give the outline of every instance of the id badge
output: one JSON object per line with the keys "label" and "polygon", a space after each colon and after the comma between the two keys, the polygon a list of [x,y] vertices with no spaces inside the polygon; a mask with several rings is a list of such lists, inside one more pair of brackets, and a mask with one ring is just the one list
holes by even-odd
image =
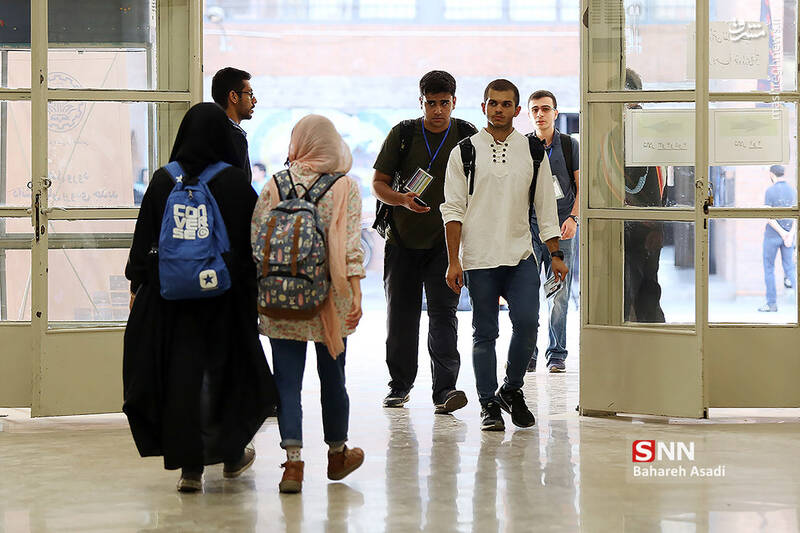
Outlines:
{"label": "id badge", "polygon": [[421,168],[419,166],[411,178],[404,184],[404,189],[409,192],[414,192],[421,197],[434,178],[433,176]]}
{"label": "id badge", "polygon": [[552,175],[553,181],[553,183],[555,195],[555,199],[558,200],[564,198],[564,194],[560,186],[559,180],[558,179],[556,175]]}
{"label": "id badge", "polygon": [[557,281],[555,277],[556,276],[552,276],[544,283],[544,287],[546,298],[551,298],[561,290],[564,284],[563,281]]}

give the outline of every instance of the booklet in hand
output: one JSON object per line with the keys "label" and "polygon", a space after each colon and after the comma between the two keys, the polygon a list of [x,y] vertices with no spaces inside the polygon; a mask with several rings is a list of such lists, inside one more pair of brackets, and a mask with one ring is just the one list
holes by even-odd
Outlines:
{"label": "booklet in hand", "polygon": [[564,284],[563,280],[556,280],[555,276],[551,276],[544,284],[544,287],[546,298],[550,298],[554,296],[563,288]]}

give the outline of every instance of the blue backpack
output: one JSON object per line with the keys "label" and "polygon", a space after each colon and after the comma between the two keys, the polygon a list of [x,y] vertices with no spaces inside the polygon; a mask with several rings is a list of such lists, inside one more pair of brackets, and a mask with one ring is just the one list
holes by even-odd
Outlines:
{"label": "blue backpack", "polygon": [[210,165],[198,176],[197,183],[183,184],[184,173],[179,163],[174,161],[163,167],[176,184],[168,196],[161,226],[158,248],[158,258],[161,296],[168,300],[177,300],[213,297],[225,293],[231,286],[230,273],[222,255],[230,251],[230,244],[226,228],[217,204],[207,185],[220,171],[231,165],[221,162]]}

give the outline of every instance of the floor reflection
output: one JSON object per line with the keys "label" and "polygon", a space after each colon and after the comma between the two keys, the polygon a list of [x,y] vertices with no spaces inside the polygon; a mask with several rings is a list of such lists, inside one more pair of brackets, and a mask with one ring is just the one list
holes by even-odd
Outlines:
{"label": "floor reflection", "polygon": [[[306,448],[302,451],[306,465],[303,492],[298,495],[279,495],[277,489],[283,459],[274,422],[269,422],[256,437],[258,456],[253,469],[238,480],[223,480],[220,466],[207,469],[204,494],[180,495],[174,491],[177,472],[165,472],[159,459],[139,459],[122,416],[30,420],[24,410],[0,409],[6,415],[0,435],[0,531],[18,533],[66,530],[125,531],[239,531],[436,533],[443,532],[510,533],[534,531],[563,532],[788,532],[799,530],[800,466],[796,460],[800,430],[797,420],[770,411],[770,423],[754,423],[753,413],[701,422],[674,420],[656,422],[637,417],[579,418],[574,410],[578,402],[577,373],[551,375],[541,372],[527,377],[525,393],[538,421],[532,429],[515,429],[509,422],[505,432],[480,432],[478,401],[470,394],[470,404],[453,415],[434,415],[427,391],[416,391],[406,409],[380,408],[385,383],[376,378],[384,369],[379,358],[353,357],[350,364],[351,442],[366,451],[365,465],[341,482],[331,482],[325,477],[327,447],[323,444],[319,408],[305,412]],[[641,439],[695,442],[697,465],[727,464],[727,478],[677,481],[631,479],[631,442]],[[310,380],[304,390],[306,406],[318,403],[318,384]],[[461,381],[471,383],[471,365],[463,365]],[[421,365],[420,381],[430,380]]]}

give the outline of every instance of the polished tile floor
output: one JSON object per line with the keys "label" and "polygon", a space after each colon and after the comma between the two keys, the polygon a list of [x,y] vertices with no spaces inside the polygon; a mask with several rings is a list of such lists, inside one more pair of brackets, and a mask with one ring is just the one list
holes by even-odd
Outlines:
{"label": "polished tile floor", "polygon": [[[305,442],[306,480],[301,495],[279,495],[277,488],[284,456],[278,447],[277,423],[269,419],[255,439],[258,456],[254,468],[238,480],[223,480],[220,466],[207,469],[204,494],[181,495],[174,490],[177,473],[164,471],[159,459],[138,458],[123,415],[109,415],[30,419],[26,410],[0,409],[0,512],[0,532],[75,531],[180,531],[399,532],[576,532],[788,532],[800,530],[800,415],[795,411],[717,411],[709,421],[673,420],[626,417],[604,419],[579,417],[575,411],[578,398],[578,376],[575,361],[565,375],[530,374],[524,390],[537,418],[536,427],[521,430],[509,425],[505,433],[481,433],[469,355],[469,323],[462,319],[460,348],[465,362],[459,384],[468,394],[471,404],[454,415],[434,415],[428,394],[429,370],[424,360],[408,408],[387,410],[380,407],[386,379],[381,345],[374,336],[357,334],[349,343],[348,374],[351,403],[351,444],[365,448],[366,464],[342,482],[329,482],[325,476],[325,448],[322,442],[316,375],[309,371],[305,383]],[[632,463],[632,443],[637,439],[694,446],[694,461]],[[687,476],[675,479],[634,477],[634,465],[685,467]],[[691,477],[691,466],[714,469],[724,465],[725,477]],[[367,318],[362,326],[367,331],[381,331],[381,321]],[[498,346],[505,346],[508,333],[505,328]]]}

